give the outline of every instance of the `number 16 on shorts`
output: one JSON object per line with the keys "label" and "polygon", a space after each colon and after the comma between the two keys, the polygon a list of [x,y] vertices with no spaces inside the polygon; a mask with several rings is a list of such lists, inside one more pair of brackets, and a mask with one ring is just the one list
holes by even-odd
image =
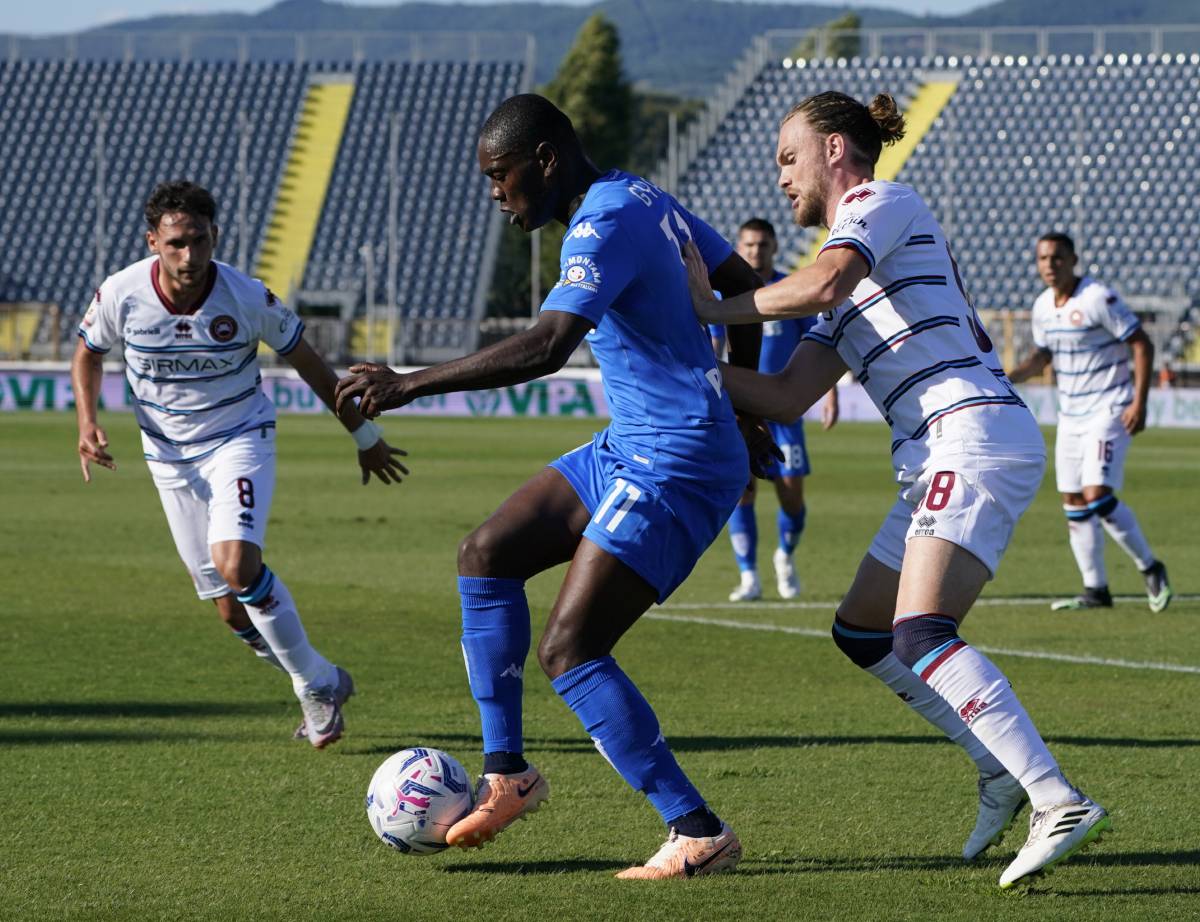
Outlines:
{"label": "number 16 on shorts", "polygon": [[594,515],[592,523],[602,527],[609,533],[614,533],[634,505],[643,496],[643,490],[621,478],[617,478]]}

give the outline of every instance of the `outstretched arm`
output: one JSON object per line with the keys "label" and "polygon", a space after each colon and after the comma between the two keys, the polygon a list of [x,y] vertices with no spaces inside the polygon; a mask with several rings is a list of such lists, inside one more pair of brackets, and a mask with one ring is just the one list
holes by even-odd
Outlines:
{"label": "outstretched arm", "polygon": [[762,374],[751,370],[727,366],[722,369],[725,385],[736,408],[779,422],[790,423],[799,418],[823,395],[829,392],[848,368],[835,349],[809,341],[802,341],[783,370],[776,374]]}
{"label": "outstretched arm", "polygon": [[335,390],[338,380],[336,373],[305,339],[301,338],[295,347],[282,356],[299,374],[324,404],[337,415],[358,446],[359,463],[362,471],[362,484],[367,484],[372,472],[384,483],[398,482],[410,472],[398,458],[407,454],[404,450],[389,446],[376,426],[367,422],[351,401],[342,407],[336,401]]}
{"label": "outstretched arm", "polygon": [[701,321],[708,323],[742,324],[809,316],[834,309],[850,297],[855,287],[868,275],[868,266],[861,254],[851,249],[832,249],[822,252],[814,263],[795,272],[776,283],[723,300],[716,300],[695,286],[693,276],[689,274],[694,307]]}
{"label": "outstretched arm", "polygon": [[97,409],[103,371],[103,356],[87,348],[84,339],[80,336],[71,362],[71,378],[76,407],[79,435],[77,447],[84,482],[90,482],[90,463],[94,462],[103,467],[115,470],[115,461],[107,450],[108,442],[106,434],[97,421]]}
{"label": "outstretched arm", "polygon": [[1052,357],[1049,350],[1041,348],[1035,348],[1020,364],[1008,372],[1008,377],[1012,383],[1021,383],[1041,373],[1049,364]]}
{"label": "outstretched arm", "polygon": [[565,311],[549,309],[543,310],[533,327],[469,355],[408,374],[400,374],[382,365],[358,364],[351,367],[351,374],[337,382],[336,405],[340,409],[358,397],[360,411],[369,419],[387,410],[400,407],[420,397],[451,392],[501,387],[533,380],[560,369],[594,325],[587,318]]}

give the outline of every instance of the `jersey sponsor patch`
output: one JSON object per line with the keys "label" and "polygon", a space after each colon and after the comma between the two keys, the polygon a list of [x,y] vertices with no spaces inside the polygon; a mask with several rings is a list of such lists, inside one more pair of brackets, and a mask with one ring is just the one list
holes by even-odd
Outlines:
{"label": "jersey sponsor patch", "polygon": [[236,320],[230,315],[224,314],[214,318],[210,325],[210,333],[216,342],[225,343],[231,341],[236,335],[238,328]]}
{"label": "jersey sponsor patch", "polygon": [[599,267],[589,256],[575,255],[568,258],[565,262],[559,285],[574,285],[592,292],[598,291],[602,279]]}
{"label": "jersey sponsor patch", "polygon": [[95,302],[87,310],[82,320],[82,326],[90,328],[95,321],[98,313],[99,295],[99,290],[97,290],[97,297]]}

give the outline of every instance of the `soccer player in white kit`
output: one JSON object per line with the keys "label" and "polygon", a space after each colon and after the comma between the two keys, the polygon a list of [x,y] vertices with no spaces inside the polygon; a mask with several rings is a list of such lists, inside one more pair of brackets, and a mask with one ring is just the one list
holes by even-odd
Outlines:
{"label": "soccer player in white kit", "polygon": [[784,117],[778,140],[779,184],[789,198],[797,224],[830,227],[829,237],[813,264],[766,288],[721,301],[714,298],[690,249],[689,278],[698,315],[706,323],[743,323],[820,315],[784,370],[771,376],[741,368],[721,368],[737,408],[782,422],[796,419],[851,369],[892,429],[891,455],[901,488],[836,615],[833,633],[838,648],[966,750],[980,768],[978,822],[962,853],[969,861],[999,839],[1028,795],[1033,807],[1028,840],[999,880],[1004,888],[1073,854],[1111,825],[1106,811],[1069,784],[1000,669],[958,635],[958,627],[998,565],[1017,521],[1036,493],[1045,465],[1045,444],[1034,419],[1009,384],[963,287],[944,233],[920,197],[909,187],[872,178],[882,146],[902,138],[905,125],[892,97],[880,94],[868,107],[838,92],[807,97]]}
{"label": "soccer player in white kit", "polygon": [[[79,428],[78,448],[84,480],[90,482],[90,462],[115,470],[106,435],[96,420],[103,356],[123,341],[125,368],[147,461],[179,553],[201,599],[213,599],[224,621],[257,655],[289,674],[305,719],[295,734],[320,749],[339,738],[344,730],[342,706],[355,689],[349,673],[325,659],[309,642],[286,584],[263,563],[262,550],[274,484],[275,408],[262,389],[257,359],[259,342],[265,342],[290,363],[330,409],[338,376],[303,338],[303,323],[259,281],[211,258],[218,238],[215,201],[205,189],[183,180],[157,186],[144,207],[150,256],[105,279],[80,324],[72,374]],[[408,473],[376,428],[348,404],[339,416],[357,444],[364,485],[372,472],[386,484]]]}
{"label": "soccer player in white kit", "polygon": [[1048,287],[1034,302],[1032,317],[1034,350],[1009,376],[1015,383],[1030,379],[1052,363],[1057,380],[1058,412],[1055,459],[1056,478],[1068,524],[1070,545],[1083,579],[1083,594],[1051,605],[1056,611],[1112,607],[1103,551],[1105,530],[1132,559],[1143,576],[1151,612],[1162,612],[1173,597],[1165,566],[1154,555],[1131,508],[1113,493],[1121,488],[1126,454],[1133,436],[1144,430],[1154,348],[1135,315],[1116,292],[1087,276],[1076,276],[1077,257],[1073,240],[1063,233],[1049,233],[1037,240],[1036,253],[1038,273]]}

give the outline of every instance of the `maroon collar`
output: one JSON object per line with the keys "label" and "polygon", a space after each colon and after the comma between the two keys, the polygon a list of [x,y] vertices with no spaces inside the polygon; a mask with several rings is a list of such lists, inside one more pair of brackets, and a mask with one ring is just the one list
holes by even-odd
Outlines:
{"label": "maroon collar", "polygon": [[160,286],[158,276],[159,260],[155,259],[151,267],[151,279],[154,290],[163,307],[170,313],[174,315],[190,315],[199,311],[202,307],[215,286],[218,274],[218,268],[215,261],[210,264],[210,271],[202,294],[195,307],[186,311],[176,308],[167,295]]}

